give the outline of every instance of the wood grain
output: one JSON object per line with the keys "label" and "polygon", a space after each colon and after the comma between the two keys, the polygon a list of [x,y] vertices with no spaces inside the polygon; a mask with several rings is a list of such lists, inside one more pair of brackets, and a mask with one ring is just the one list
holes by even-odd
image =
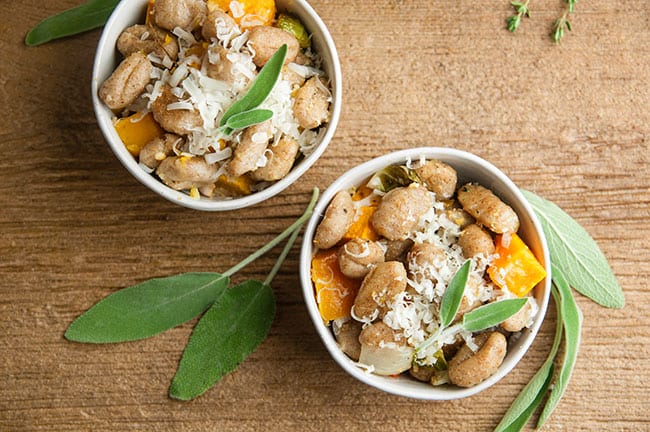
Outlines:
{"label": "wood grain", "polygon": [[[338,48],[344,75],[344,105],[339,129],[323,157],[300,181],[278,196],[254,208],[220,214],[208,214],[177,207],[150,192],[133,179],[110,152],[94,120],[89,91],[93,57],[99,30],[32,49],[22,43],[26,31],[45,16],[75,5],[82,0],[11,1],[11,18],[0,21],[0,99],[4,110],[0,120],[0,270],[0,431],[248,431],[332,431],[491,431],[516,395],[544,360],[553,339],[555,316],[551,309],[537,339],[518,367],[494,387],[472,398],[448,402],[423,402],[387,395],[354,381],[328,357],[303,307],[297,272],[298,249],[290,254],[274,284],[279,309],[269,337],[240,368],[199,399],[185,404],[168,399],[167,390],[193,322],[142,342],[105,346],[68,343],[62,336],[69,322],[108,293],[149,278],[196,270],[224,270],[284,229],[303,211],[313,186],[325,187],[349,167],[389,151],[423,145],[454,147],[474,152],[499,166],[519,185],[554,201],[584,225],[603,249],[624,290],[627,302],[624,310],[603,309],[580,295],[577,300],[585,316],[580,355],[567,393],[544,431],[650,431],[648,408],[650,371],[650,228],[650,2],[594,0],[577,3],[572,32],[557,46],[548,41],[551,24],[562,8],[562,0],[531,1],[533,12],[514,36],[505,30],[505,20],[512,12],[509,1],[315,0],[311,2],[331,31]],[[278,250],[245,269],[238,278],[264,278]]]}

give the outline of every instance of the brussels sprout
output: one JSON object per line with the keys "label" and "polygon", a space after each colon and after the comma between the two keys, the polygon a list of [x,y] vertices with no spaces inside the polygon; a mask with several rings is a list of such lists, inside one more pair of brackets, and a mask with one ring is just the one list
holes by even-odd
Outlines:
{"label": "brussels sprout", "polygon": [[304,26],[301,21],[296,18],[289,15],[284,14],[280,14],[277,20],[276,26],[289,33],[293,35],[298,41],[301,48],[305,48],[309,47],[311,43],[310,38]]}
{"label": "brussels sprout", "polygon": [[421,180],[415,171],[403,165],[391,165],[375,173],[368,183],[367,186],[374,189],[377,189],[382,192],[387,192],[398,187],[407,186],[412,183],[421,183]]}

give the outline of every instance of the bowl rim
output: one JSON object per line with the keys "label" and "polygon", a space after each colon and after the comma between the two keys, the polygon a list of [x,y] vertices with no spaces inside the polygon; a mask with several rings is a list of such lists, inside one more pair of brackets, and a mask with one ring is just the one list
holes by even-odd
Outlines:
{"label": "bowl rim", "polygon": [[[299,260],[299,275],[305,303],[312,322],[321,340],[332,357],[346,372],[363,383],[388,393],[415,399],[430,400],[452,400],[472,396],[492,386],[510,372],[519,362],[533,342],[544,320],[548,306],[551,288],[551,275],[549,249],[542,227],[532,208],[519,189],[502,171],[486,160],[474,154],[461,150],[442,147],[417,147],[389,153],[367,161],[350,169],[336,179],[322,194],[304,231]],[[340,350],[328,326],[324,325],[316,303],[310,275],[311,261],[314,249],[312,243],[315,230],[327,206],[336,192],[355,186],[381,168],[393,164],[417,159],[423,155],[428,159],[434,158],[443,160],[451,158],[463,159],[474,165],[479,165],[511,192],[524,210],[534,229],[534,235],[538,238],[542,261],[547,274],[546,278],[538,284],[536,289],[542,289],[538,313],[531,327],[523,331],[517,342],[522,341],[513,352],[510,348],[505,360],[497,372],[481,383],[469,388],[453,387],[438,388],[409,379],[414,384],[403,384],[397,379],[382,377],[366,372],[357,366],[355,362]]]}
{"label": "bowl rim", "polygon": [[[313,151],[291,169],[285,177],[262,190],[243,197],[216,200],[203,197],[199,199],[191,198],[188,194],[172,189],[141,168],[136,160],[128,151],[117,134],[112,123],[113,114],[98,97],[98,91],[105,64],[115,52],[115,42],[121,31],[134,22],[132,12],[136,10],[140,11],[146,5],[148,0],[119,2],[104,27],[96,51],[92,69],[91,90],[92,101],[96,119],[107,143],[117,158],[132,176],[148,188],[169,201],[191,209],[207,211],[225,211],[246,208],[266,200],[282,192],[296,181],[317,161],[327,148],[335,133],[340,119],[342,100],[342,76],[340,60],[331,34],[321,18],[306,0],[287,0],[287,7],[300,10],[309,17],[314,26],[309,28],[310,34],[317,34],[332,60],[331,71],[328,75],[331,83],[332,97],[330,112],[330,120],[320,141]],[[115,34],[117,27],[119,32]]]}

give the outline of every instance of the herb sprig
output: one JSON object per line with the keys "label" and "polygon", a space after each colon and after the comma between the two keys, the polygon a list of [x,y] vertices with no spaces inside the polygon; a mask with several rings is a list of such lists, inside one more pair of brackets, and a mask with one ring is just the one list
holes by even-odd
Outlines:
{"label": "herb sprig", "polygon": [[[558,44],[565,34],[565,30],[570,31],[573,29],[569,20],[569,16],[574,12],[575,6],[578,0],[564,0],[566,4],[562,14],[553,22],[553,29],[551,33],[551,39]],[[529,6],[530,0],[526,0],[524,3],[517,1],[511,1],[511,4],[515,10],[516,13],[507,18],[506,26],[509,31],[514,33],[519,27],[523,17],[530,17],[530,10]]]}
{"label": "herb sprig", "polygon": [[25,39],[25,43],[29,46],[37,46],[56,39],[74,35],[100,27],[104,25],[120,0],[91,0],[86,3],[46,18],[29,31]]}
{"label": "herb sprig", "polygon": [[530,18],[530,11],[528,7],[530,0],[526,0],[525,3],[514,1],[511,2],[511,5],[515,8],[516,14],[509,17],[507,21],[507,27],[510,32],[515,32],[519,27],[521,23],[522,17],[526,17]]}
{"label": "herb sprig", "polygon": [[574,11],[575,4],[577,3],[577,0],[566,0],[567,5],[566,6],[564,12],[554,23],[552,37],[554,42],[559,43],[565,33],[565,29],[571,31],[572,29],[571,24],[568,18]]}
{"label": "herb sprig", "polygon": [[219,123],[220,128],[225,135],[229,135],[235,130],[244,128],[270,119],[273,115],[273,111],[258,108],[266,99],[279,79],[280,73],[289,47],[285,44],[279,48],[262,68],[246,93],[234,103],[229,108],[223,115]]}
{"label": "herb sprig", "polygon": [[[602,306],[613,308],[622,308],[625,303],[624,295],[606,259],[597,244],[581,226],[555,204],[542,198],[531,192],[521,190],[540,220],[550,249],[552,269],[552,293],[557,309],[557,321],[555,337],[550,353],[542,366],[520,393],[496,428],[494,432],[507,432],[521,431],[545,398],[546,402],[537,421],[537,429],[544,425],[561,399],[567,387],[577,359],[582,325],[582,314],[573,296],[571,287]],[[558,350],[564,340],[564,351],[562,358],[558,360]],[[556,362],[559,369],[555,370]]]}
{"label": "herb sprig", "polygon": [[440,326],[434,333],[415,349],[416,355],[433,347],[430,351],[435,352],[442,348],[441,340],[445,339],[445,335],[449,333],[455,333],[460,329],[473,332],[484,330],[499,324],[518,312],[528,300],[524,298],[502,300],[481,306],[464,315],[462,322],[449,327],[457,314],[466,286],[471,266],[471,261],[467,260],[452,278],[442,298],[439,312]]}
{"label": "herb sprig", "polygon": [[[292,225],[265,245],[234,266],[222,273],[186,273],[170,277],[153,279],[113,293],[96,304],[70,324],[64,336],[70,341],[90,343],[113,343],[131,341],[147,338],[177,326],[200,315],[207,310],[199,320],[186,347],[169,391],[171,397],[183,400],[190,400],[202,394],[228,373],[234,370],[265,338],[270,328],[275,312],[275,302],[270,285],[294,243],[302,226],[311,215],[319,193],[315,187],[308,208]],[[228,288],[230,277],[288,238],[287,243],[264,282],[248,280],[232,288]]]}

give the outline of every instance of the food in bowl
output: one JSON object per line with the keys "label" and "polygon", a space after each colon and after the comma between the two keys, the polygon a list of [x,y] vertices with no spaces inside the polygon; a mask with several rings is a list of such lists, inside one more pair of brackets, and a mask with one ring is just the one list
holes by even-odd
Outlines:
{"label": "food in bowl", "polygon": [[[123,143],[142,168],[173,190],[186,191],[191,197],[230,198],[248,195],[265,189],[286,177],[296,164],[312,153],[321,141],[332,115],[331,85],[302,22],[296,17],[284,12],[278,14],[274,0],[243,0],[230,2],[219,0],[152,0],[148,4],[144,23],[125,28],[117,40],[117,48],[124,58],[98,90],[100,100],[115,113],[114,126]],[[226,122],[225,116],[238,102],[240,110]],[[267,96],[259,88],[271,89]]]}
{"label": "food in bowl", "polygon": [[[458,173],[451,165],[435,158],[419,157],[382,167],[355,187],[336,190],[313,233],[310,262],[310,279],[321,320],[329,327],[339,349],[357,366],[377,376],[406,376],[438,387],[473,388],[491,379],[499,370],[511,347],[533,323],[540,324],[539,315],[545,307],[534,295],[534,288],[546,277],[546,270],[519,234],[521,221],[517,212],[485,184],[481,184],[465,170],[460,183]],[[478,331],[469,331],[462,320],[485,306],[513,298],[523,298],[521,308],[497,324]],[[457,312],[450,323],[441,323],[446,294],[463,267],[468,267],[469,271]],[[410,394],[412,386],[396,387],[381,382],[382,386],[401,394]]]}

